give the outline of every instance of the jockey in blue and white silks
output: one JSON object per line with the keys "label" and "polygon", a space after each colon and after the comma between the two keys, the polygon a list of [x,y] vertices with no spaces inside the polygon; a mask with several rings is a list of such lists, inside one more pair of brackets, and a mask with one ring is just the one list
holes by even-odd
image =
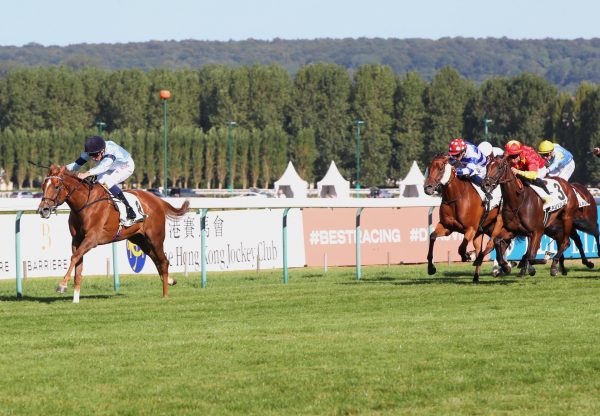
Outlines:
{"label": "jockey in blue and white silks", "polygon": [[121,201],[125,205],[127,212],[127,218],[131,220],[135,218],[135,213],[129,204],[118,184],[123,182],[132,175],[135,168],[135,164],[130,154],[122,147],[112,141],[105,141],[101,136],[94,136],[86,138],[84,150],[76,161],[66,166],[68,170],[77,171],[86,163],[91,159],[99,163],[93,168],[84,173],[78,173],[77,175],[81,180],[92,175],[97,175],[97,182],[105,185],[113,195]]}
{"label": "jockey in blue and white silks", "polygon": [[551,176],[560,177],[568,181],[575,169],[575,163],[572,154],[563,147],[548,140],[542,141],[538,147],[538,153],[545,159],[548,173],[547,174]]}
{"label": "jockey in blue and white silks", "polygon": [[448,152],[451,157],[450,163],[454,166],[458,177],[469,180],[481,187],[481,185],[486,173],[487,158],[479,149],[477,146],[460,138],[458,138],[451,141]]}

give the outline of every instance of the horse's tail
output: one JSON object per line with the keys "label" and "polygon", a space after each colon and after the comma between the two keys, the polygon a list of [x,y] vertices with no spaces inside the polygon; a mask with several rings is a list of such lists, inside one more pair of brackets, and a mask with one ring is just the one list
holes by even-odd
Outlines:
{"label": "horse's tail", "polygon": [[183,215],[189,211],[189,207],[190,203],[189,200],[186,199],[180,208],[176,208],[167,202],[161,199],[161,201],[165,209],[166,215],[169,217],[178,217]]}

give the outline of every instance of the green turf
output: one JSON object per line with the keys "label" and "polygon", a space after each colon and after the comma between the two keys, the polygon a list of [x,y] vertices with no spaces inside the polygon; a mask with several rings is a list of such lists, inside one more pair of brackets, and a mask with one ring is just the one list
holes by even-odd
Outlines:
{"label": "green turf", "polygon": [[37,415],[65,414],[200,415],[390,414],[471,415],[506,414],[541,415],[600,415],[600,270],[587,270],[574,263],[568,277],[550,278],[547,266],[539,267],[537,277],[495,279],[484,275],[480,285],[471,284],[472,267],[440,265],[436,277],[427,276],[425,266],[363,267],[363,280],[356,282],[353,268],[291,270],[287,286],[282,283],[282,271],[209,273],[207,289],[199,288],[200,276],[179,277],[180,283],[171,289],[169,300],[162,299],[158,276],[121,276],[121,294],[114,294],[110,278],[85,278],[80,304],[71,304],[71,292],[64,297],[53,292],[58,279],[28,279],[24,284],[24,300],[15,301],[15,281],[0,281],[0,414]]}

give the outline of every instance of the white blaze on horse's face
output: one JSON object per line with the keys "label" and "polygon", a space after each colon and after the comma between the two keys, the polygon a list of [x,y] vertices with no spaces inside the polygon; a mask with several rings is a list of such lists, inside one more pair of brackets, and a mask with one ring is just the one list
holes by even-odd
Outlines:
{"label": "white blaze on horse's face", "polygon": [[445,185],[449,182],[452,170],[452,168],[447,162],[445,165],[444,173],[441,179],[440,178],[440,183],[441,185]]}

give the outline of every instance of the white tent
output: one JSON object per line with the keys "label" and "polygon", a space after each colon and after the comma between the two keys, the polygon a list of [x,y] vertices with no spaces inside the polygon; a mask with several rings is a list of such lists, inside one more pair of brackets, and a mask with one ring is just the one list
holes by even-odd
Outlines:
{"label": "white tent", "polygon": [[322,180],[317,183],[318,195],[323,198],[350,198],[350,185],[349,181],[344,179],[342,175],[340,174],[334,161],[331,161],[330,167]]}
{"label": "white tent", "polygon": [[275,181],[274,185],[274,189],[276,196],[283,195],[288,198],[307,198],[307,193],[308,183],[299,176],[294,167],[292,162],[290,160],[285,171],[278,181]]}
{"label": "white tent", "polygon": [[416,161],[414,161],[408,173],[404,179],[400,181],[399,188],[400,197],[427,197],[423,189],[425,178],[418,166]]}

